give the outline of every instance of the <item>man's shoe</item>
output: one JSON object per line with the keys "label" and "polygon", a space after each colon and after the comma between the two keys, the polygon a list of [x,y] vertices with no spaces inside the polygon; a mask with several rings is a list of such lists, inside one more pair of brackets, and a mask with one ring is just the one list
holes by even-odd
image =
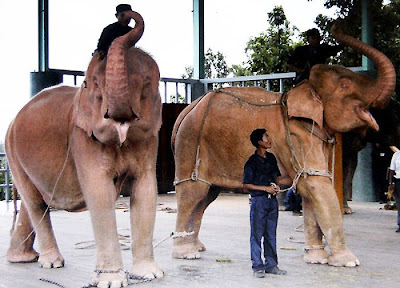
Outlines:
{"label": "man's shoe", "polygon": [[265,271],[263,270],[258,270],[254,272],[254,276],[257,278],[264,278],[265,276]]}
{"label": "man's shoe", "polygon": [[399,227],[396,231],[396,233],[400,233],[400,229]]}
{"label": "man's shoe", "polygon": [[267,271],[265,272],[269,274],[280,275],[286,275],[287,273],[287,271],[286,270],[282,270],[277,267],[274,267],[271,271]]}

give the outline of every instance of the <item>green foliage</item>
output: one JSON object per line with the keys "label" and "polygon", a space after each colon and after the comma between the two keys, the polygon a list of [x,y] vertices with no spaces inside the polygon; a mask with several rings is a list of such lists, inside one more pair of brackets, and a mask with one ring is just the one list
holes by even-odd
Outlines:
{"label": "green foliage", "polygon": [[218,51],[215,54],[210,47],[206,52],[205,57],[205,77],[210,79],[213,78],[222,78],[227,77],[230,71],[226,62],[225,57],[222,53]]}
{"label": "green foliage", "polygon": [[[267,30],[259,35],[250,39],[245,49],[248,59],[247,63],[250,71],[256,74],[261,74],[282,73],[288,71],[287,60],[295,48],[299,44],[293,42],[293,37],[298,31],[298,29],[290,24],[286,17],[282,6],[276,6],[272,12],[268,13],[268,20],[269,26]],[[275,91],[279,90],[279,81],[271,83],[271,88]],[[292,84],[288,83],[286,88],[289,89]]]}
{"label": "green foliage", "polygon": [[[225,57],[221,52],[218,51],[214,53],[210,47],[205,54],[205,78],[211,79],[212,78],[222,78],[227,77],[232,69],[228,67]],[[194,72],[193,67],[189,66],[184,68],[186,73],[182,75],[182,79],[189,79],[193,78]]]}
{"label": "green foliage", "polygon": [[248,59],[249,70],[257,74],[265,74],[285,72],[288,71],[286,61],[289,56],[294,50],[294,44],[292,38],[298,30],[296,27],[290,25],[289,21],[287,20],[284,12],[282,6],[276,6],[271,13],[268,13],[268,18],[269,28],[258,36],[251,38],[245,49]]}

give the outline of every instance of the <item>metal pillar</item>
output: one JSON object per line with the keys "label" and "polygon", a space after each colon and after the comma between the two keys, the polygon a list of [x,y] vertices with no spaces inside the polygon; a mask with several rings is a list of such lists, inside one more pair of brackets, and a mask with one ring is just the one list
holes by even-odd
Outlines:
{"label": "metal pillar", "polygon": [[49,70],[49,11],[48,0],[38,0],[38,72],[31,72],[30,78],[31,80],[31,97],[32,97],[45,88],[59,84],[63,82],[63,75],[57,72]]}
{"label": "metal pillar", "polygon": [[41,72],[47,71],[49,67],[49,35],[48,30],[49,32],[48,25],[48,0],[38,0],[38,43],[39,47],[38,52],[38,71]]}
{"label": "metal pillar", "polygon": [[[370,0],[362,0],[362,33],[362,41],[372,46],[373,46],[373,27],[371,17]],[[374,69],[374,65],[372,61],[370,59],[363,55],[362,58],[362,62],[363,70],[366,71],[370,71]]]}
{"label": "metal pillar", "polygon": [[204,0],[193,0],[193,12],[194,46],[194,79],[204,79],[205,74],[204,71]]}
{"label": "metal pillar", "polygon": [[[205,73],[204,66],[205,62],[204,51],[204,0],[193,0],[193,23],[194,45],[194,71],[193,78],[197,80],[205,78]],[[192,84],[192,93],[192,100],[196,99],[203,95],[206,92],[204,86],[199,82]]]}
{"label": "metal pillar", "polygon": [[[353,180],[353,199],[356,201],[375,201],[374,183],[372,175],[372,158],[371,154],[373,148],[372,143],[368,143],[367,146],[358,153],[358,161],[357,166]],[[362,0],[362,41],[372,46],[373,44],[373,27],[371,17],[370,0]],[[363,74],[374,77],[374,64],[370,59],[363,55],[362,58]]]}

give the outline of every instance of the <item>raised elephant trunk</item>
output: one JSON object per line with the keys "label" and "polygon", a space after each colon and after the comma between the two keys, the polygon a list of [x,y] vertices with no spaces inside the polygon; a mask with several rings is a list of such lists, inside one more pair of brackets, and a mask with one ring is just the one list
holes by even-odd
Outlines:
{"label": "raised elephant trunk", "polygon": [[144,23],[143,19],[139,13],[133,11],[123,12],[126,13],[130,13],[132,18],[135,20],[135,27],[128,33],[114,40],[109,49],[106,70],[107,111],[105,116],[122,121],[126,121],[131,119],[140,117],[140,98],[131,100],[132,96],[129,87],[128,73],[126,63],[126,57],[128,49],[135,45],[135,44],[141,37],[144,31]]}
{"label": "raised elephant trunk", "polygon": [[389,102],[395,86],[396,78],[395,70],[390,60],[382,53],[369,45],[350,36],[343,34],[337,23],[332,26],[331,31],[332,35],[342,44],[350,47],[372,60],[376,66],[377,72],[377,77],[369,95],[367,95],[368,99],[368,104],[375,108],[384,108]]}

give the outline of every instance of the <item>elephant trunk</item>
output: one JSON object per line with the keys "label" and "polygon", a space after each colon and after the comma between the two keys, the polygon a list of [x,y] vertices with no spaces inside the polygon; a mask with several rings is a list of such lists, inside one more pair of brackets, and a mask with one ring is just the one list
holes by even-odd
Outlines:
{"label": "elephant trunk", "polygon": [[377,72],[377,77],[369,95],[367,95],[368,99],[368,104],[375,108],[384,108],[389,102],[395,86],[396,78],[396,72],[391,62],[383,53],[363,42],[350,36],[343,34],[340,30],[337,23],[332,26],[331,31],[332,35],[342,44],[350,47],[372,60],[376,66]]}
{"label": "elephant trunk", "polygon": [[135,101],[131,101],[132,93],[129,88],[128,70],[126,63],[127,52],[130,47],[134,46],[136,42],[140,39],[144,31],[144,23],[143,19],[139,13],[133,11],[125,12],[126,13],[130,13],[132,18],[136,21],[135,26],[129,33],[115,39],[111,45],[108,52],[106,70],[106,77],[107,109],[105,116],[123,121],[129,120],[133,118],[138,118],[140,114],[140,99],[132,99]]}

